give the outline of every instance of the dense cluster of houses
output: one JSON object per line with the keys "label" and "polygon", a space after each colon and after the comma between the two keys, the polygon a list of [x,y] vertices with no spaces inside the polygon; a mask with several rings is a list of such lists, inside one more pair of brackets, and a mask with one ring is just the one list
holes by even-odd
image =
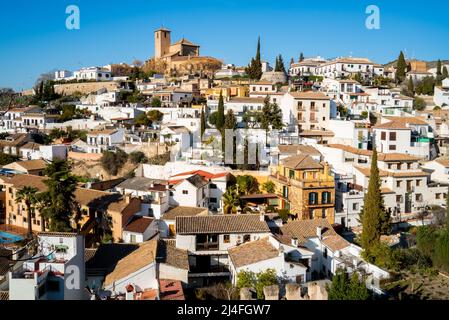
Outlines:
{"label": "dense cluster of houses", "polygon": [[[429,105],[442,107],[437,110],[429,108],[419,112],[413,110],[413,98],[401,94],[401,88],[365,84],[378,76],[394,79],[395,69],[374,63],[368,59],[348,57],[328,61],[320,56],[291,64],[284,79],[265,63],[261,81],[244,80],[244,69],[227,64],[212,77],[193,74],[173,80],[158,74],[146,81],[133,82],[125,77],[115,77],[111,66],[56,72],[56,91],[68,95],[78,92],[82,97],[74,103],[76,109],[85,112],[86,116],[61,123],[57,110],[35,106],[8,109],[0,117],[0,132],[8,134],[0,140],[0,152],[20,159],[0,169],[0,224],[15,230],[26,229],[28,225],[25,202],[16,201],[18,192],[27,185],[43,193],[46,189],[44,170],[48,163],[56,159],[96,160],[104,151],[147,151],[150,145],[172,150],[172,160],[164,165],[140,164],[132,177],[79,185],[74,194],[82,215],[77,227],[79,233],[49,232],[37,207],[32,216],[32,230],[37,234],[36,252],[18,267],[9,263],[23,258],[19,247],[2,244],[12,257],[6,268],[0,268],[0,291],[8,291],[10,300],[78,299],[169,300],[184,299],[186,288],[203,287],[226,281],[235,285],[240,271],[259,272],[274,268],[281,283],[297,283],[303,285],[311,281],[331,278],[339,268],[364,275],[369,288],[382,295],[379,283],[389,277],[389,273],[362,259],[362,249],[349,241],[340,230],[359,230],[359,215],[362,209],[369,182],[373,145],[377,149],[383,199],[395,223],[427,223],[432,220],[431,207],[445,207],[449,183],[449,160],[445,158],[449,141],[448,112],[445,107],[449,104],[449,78],[437,87]],[[236,170],[220,161],[205,160],[194,156],[211,148],[196,137],[201,129],[201,113],[207,118],[218,109],[220,95],[223,99],[225,113],[233,110],[239,130],[247,127],[245,116],[248,112],[261,112],[267,100],[281,109],[283,126],[274,142],[266,140],[266,134],[251,134],[248,143],[258,145],[260,153],[268,156],[257,172]],[[225,214],[225,195],[236,176],[253,175],[261,186],[270,183],[273,190],[242,196],[241,200],[252,210],[237,209],[235,214]],[[184,39],[171,45],[168,30],[162,29],[155,32],[156,56],[173,64],[199,54],[199,47]],[[86,131],[86,139],[44,145],[36,142],[35,133],[48,133],[55,129]],[[159,99],[161,106],[152,106],[144,102],[126,103],[119,98],[124,93],[131,93],[133,86],[148,101]],[[136,117],[156,109],[164,116],[149,126],[135,126]],[[422,71],[422,64],[412,61],[409,75],[417,81],[433,71]],[[94,248],[94,233],[110,234],[111,240]],[[310,88],[297,79],[314,76]],[[364,84],[352,79],[354,74],[362,78]],[[288,220],[280,216],[281,211],[288,212]]]}

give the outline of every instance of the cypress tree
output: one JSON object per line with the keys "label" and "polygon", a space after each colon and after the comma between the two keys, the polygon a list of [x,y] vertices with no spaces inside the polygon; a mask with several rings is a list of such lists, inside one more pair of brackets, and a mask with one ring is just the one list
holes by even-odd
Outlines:
{"label": "cypress tree", "polygon": [[290,66],[294,64],[294,60],[292,57],[290,61]]}
{"label": "cypress tree", "polygon": [[280,58],[276,57],[275,64],[275,71],[278,72],[280,71],[280,66],[279,59]]}
{"label": "cypress tree", "polygon": [[283,72],[285,75],[286,71],[285,66],[281,53],[278,58],[279,72]]}
{"label": "cypress tree", "polygon": [[396,83],[400,83],[404,81],[406,74],[407,65],[403,52],[401,51],[397,62],[396,75]]}
{"label": "cypress tree", "polygon": [[409,78],[408,86],[408,90],[410,94],[414,95],[415,90],[414,87],[414,83],[411,75]]}
{"label": "cypress tree", "polygon": [[201,118],[200,123],[201,127],[200,131],[201,129],[201,136],[203,135],[206,129],[206,120],[204,110],[203,108],[201,111]]}
{"label": "cypress tree", "polygon": [[442,76],[442,65],[441,60],[438,60],[437,65],[437,77],[440,76]]}
{"label": "cypress tree", "polygon": [[302,52],[300,53],[299,62],[305,61],[304,60],[304,56]]}
{"label": "cypress tree", "polygon": [[224,126],[225,119],[224,106],[224,101],[222,91],[220,91],[219,104],[218,102],[217,114],[216,125],[215,125],[218,130],[222,130]]}
{"label": "cypress tree", "polygon": [[448,187],[448,192],[446,194],[446,228],[449,232],[449,189]]}
{"label": "cypress tree", "polygon": [[260,79],[262,75],[262,66],[260,48],[260,36],[258,39],[256,57],[251,59],[251,62],[246,69],[246,72],[250,79],[255,80],[260,80]]}
{"label": "cypress tree", "polygon": [[368,190],[367,194],[365,196],[361,222],[362,222],[363,229],[361,237],[362,246],[365,251],[367,256],[369,256],[371,249],[380,243],[381,234],[387,230],[390,220],[384,208],[383,199],[381,193],[381,186],[380,175],[377,161],[378,157],[376,148],[374,145],[373,151]]}
{"label": "cypress tree", "polygon": [[448,75],[448,70],[446,66],[444,66],[442,70],[442,74],[443,78],[444,79],[448,78],[449,74]]}
{"label": "cypress tree", "polygon": [[225,121],[224,126],[225,129],[232,129],[234,130],[236,128],[237,122],[236,118],[232,109],[229,109],[225,117]]}

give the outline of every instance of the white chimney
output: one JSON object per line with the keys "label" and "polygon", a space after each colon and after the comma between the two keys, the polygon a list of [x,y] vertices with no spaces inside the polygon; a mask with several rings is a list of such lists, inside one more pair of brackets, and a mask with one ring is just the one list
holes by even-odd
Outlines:
{"label": "white chimney", "polygon": [[291,245],[294,247],[298,247],[298,239],[296,237],[292,237],[291,240]]}
{"label": "white chimney", "polygon": [[259,215],[260,219],[261,222],[265,222],[265,216],[263,213]]}
{"label": "white chimney", "polygon": [[319,225],[316,230],[317,237],[320,239],[322,239],[322,229]]}

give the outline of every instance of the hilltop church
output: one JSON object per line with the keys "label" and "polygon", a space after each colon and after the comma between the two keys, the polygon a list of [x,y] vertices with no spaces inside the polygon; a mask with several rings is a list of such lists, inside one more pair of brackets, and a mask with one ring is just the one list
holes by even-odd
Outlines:
{"label": "hilltop church", "polygon": [[192,57],[199,57],[200,53],[200,46],[196,45],[189,41],[184,38],[177,42],[171,45],[171,31],[165,28],[162,28],[155,31],[154,35],[155,39],[155,58],[163,60],[168,63],[176,61],[183,61],[187,60]]}

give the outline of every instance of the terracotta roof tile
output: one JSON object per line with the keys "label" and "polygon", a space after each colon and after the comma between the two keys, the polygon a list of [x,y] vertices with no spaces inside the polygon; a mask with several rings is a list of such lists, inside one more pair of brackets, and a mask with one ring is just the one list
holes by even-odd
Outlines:
{"label": "terracotta roof tile", "polygon": [[124,231],[138,233],[143,234],[153,222],[155,219],[148,217],[138,216],[134,216],[129,223],[125,226]]}
{"label": "terracotta roof tile", "polygon": [[175,241],[167,240],[165,239],[158,242],[157,255],[157,262],[162,263],[181,269],[188,270],[190,269],[189,264],[188,252],[186,250],[182,250],[177,248],[176,247]]}
{"label": "terracotta roof tile", "polygon": [[238,246],[233,248],[228,249],[229,256],[233,264],[237,268],[253,264],[259,262],[278,257],[280,253],[270,242],[268,237],[267,237],[260,240],[249,242]]}
{"label": "terracotta roof tile", "polygon": [[145,242],[140,245],[138,249],[133,252],[119,261],[112,272],[107,275],[104,282],[104,286],[109,286],[116,282],[137,271],[155,262],[156,257],[157,245],[157,240],[150,240],[152,241]]}
{"label": "terracotta roof tile", "polygon": [[298,170],[303,169],[321,169],[325,168],[323,166],[308,155],[304,154],[299,154],[301,155],[297,155],[286,158],[282,160],[281,159],[281,164],[290,169]]}
{"label": "terracotta roof tile", "polygon": [[185,216],[183,217],[190,216],[207,215],[208,213],[208,208],[192,207],[179,206],[171,209],[163,214],[162,217],[163,220],[174,220],[178,217]]}
{"label": "terracotta roof tile", "polygon": [[247,214],[249,215],[222,215],[206,216],[184,217],[176,217],[176,224],[177,234],[204,234],[213,233],[217,234],[238,233],[268,233],[270,230],[266,222],[261,220],[260,215]]}

